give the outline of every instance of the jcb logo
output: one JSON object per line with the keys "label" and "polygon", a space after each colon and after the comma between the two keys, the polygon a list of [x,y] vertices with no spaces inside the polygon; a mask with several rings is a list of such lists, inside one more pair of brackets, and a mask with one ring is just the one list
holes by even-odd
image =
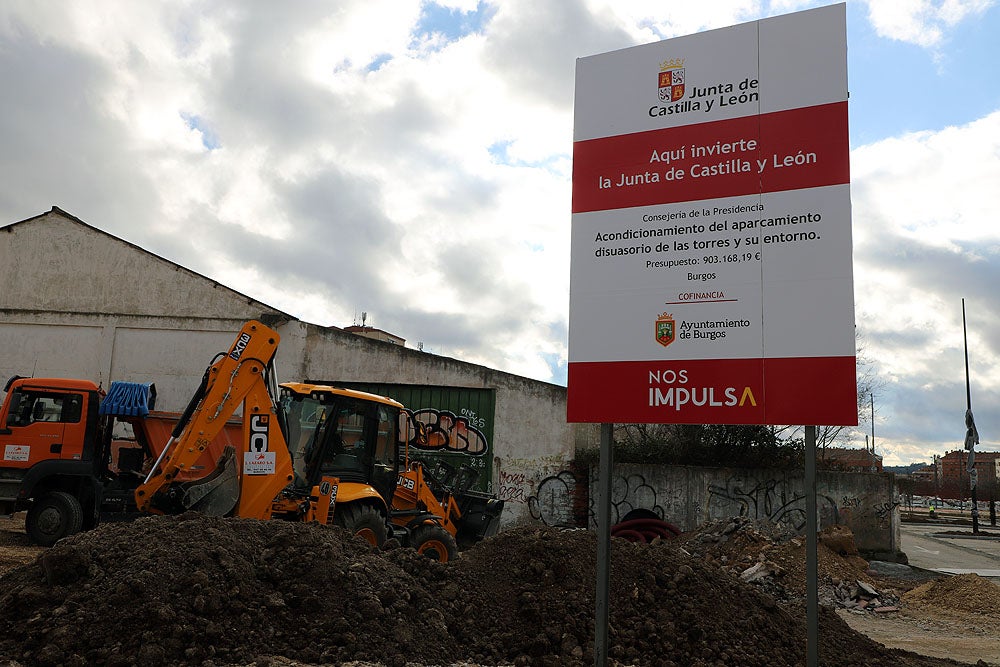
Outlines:
{"label": "jcb logo", "polygon": [[402,476],[400,476],[397,482],[397,486],[412,491],[415,489],[415,482],[413,479]]}
{"label": "jcb logo", "polygon": [[319,488],[320,495],[329,495],[331,504],[335,502],[339,487],[339,485],[333,484],[327,480],[323,480],[320,485]]}
{"label": "jcb logo", "polygon": [[268,441],[269,419],[269,415],[253,415],[250,420],[250,451],[255,452],[263,452],[268,450]]}
{"label": "jcb logo", "polygon": [[238,361],[251,340],[251,335],[242,332],[234,344],[229,356],[234,360]]}

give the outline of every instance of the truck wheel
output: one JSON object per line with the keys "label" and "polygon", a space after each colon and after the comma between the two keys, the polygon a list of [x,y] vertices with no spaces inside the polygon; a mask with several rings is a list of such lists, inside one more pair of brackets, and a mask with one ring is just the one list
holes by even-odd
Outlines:
{"label": "truck wheel", "polygon": [[457,558],[459,554],[458,548],[455,538],[442,527],[435,524],[426,524],[413,529],[410,535],[411,546],[420,553],[439,562],[446,563]]}
{"label": "truck wheel", "polygon": [[35,501],[28,510],[25,522],[27,534],[32,541],[46,547],[51,546],[60,539],[79,532],[83,523],[83,511],[79,500],[71,494],[60,491],[51,491]]}
{"label": "truck wheel", "polygon": [[381,547],[387,539],[387,527],[383,517],[373,506],[360,504],[352,504],[344,506],[334,505],[334,525],[341,526],[353,534],[361,537],[374,547]]}

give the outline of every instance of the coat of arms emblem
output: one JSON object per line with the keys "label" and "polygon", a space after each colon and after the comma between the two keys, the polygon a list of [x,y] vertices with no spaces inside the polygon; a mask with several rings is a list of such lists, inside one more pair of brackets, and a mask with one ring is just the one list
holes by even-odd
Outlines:
{"label": "coat of arms emblem", "polygon": [[676,324],[671,314],[664,313],[659,315],[655,323],[655,338],[661,345],[666,346],[674,342],[676,334]]}
{"label": "coat of arms emblem", "polygon": [[679,100],[683,97],[685,89],[685,78],[684,59],[664,60],[660,65],[660,70],[658,76],[658,92],[659,100],[664,103],[675,102]]}

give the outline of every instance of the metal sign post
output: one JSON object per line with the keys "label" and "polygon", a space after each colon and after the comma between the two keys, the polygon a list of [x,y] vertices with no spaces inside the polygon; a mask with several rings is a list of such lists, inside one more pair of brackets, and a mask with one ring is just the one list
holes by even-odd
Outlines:
{"label": "metal sign post", "polygon": [[967,461],[967,470],[969,474],[972,506],[971,514],[973,531],[974,536],[979,534],[979,520],[977,490],[977,471],[975,465],[975,454],[974,447],[981,441],[975,424],[971,406],[971,389],[969,367],[965,307],[965,301],[963,297],[962,302],[963,336],[965,359],[965,371],[967,402],[967,409],[965,420],[967,428],[964,446],[968,452]]}
{"label": "metal sign post", "polygon": [[806,584],[807,638],[807,667],[818,667],[818,558],[816,460],[816,426],[805,426],[804,479],[806,506]]}
{"label": "metal sign post", "polygon": [[595,667],[603,667],[607,666],[608,650],[609,599],[611,559],[610,542],[611,496],[611,482],[613,463],[613,424],[602,423],[601,428],[597,512],[596,612],[595,627]]}

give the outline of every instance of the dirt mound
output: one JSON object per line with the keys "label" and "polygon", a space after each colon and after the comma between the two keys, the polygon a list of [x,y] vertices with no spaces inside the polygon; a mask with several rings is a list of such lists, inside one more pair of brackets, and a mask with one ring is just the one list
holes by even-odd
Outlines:
{"label": "dirt mound", "polygon": [[926,583],[904,594],[902,599],[907,602],[927,604],[946,609],[953,609],[982,614],[995,614],[1000,608],[1000,586],[974,573],[957,575]]}
{"label": "dirt mound", "polygon": [[[444,660],[456,650],[445,631],[433,644],[401,633],[373,645],[366,634],[389,627],[412,627],[414,617],[430,632],[441,630],[432,615],[414,615],[414,609],[432,608],[436,603],[423,579],[436,580],[441,565],[403,548],[380,554],[338,529],[275,521],[225,520],[190,514],[174,518],[149,518],[126,524],[107,524],[63,541],[41,555],[35,564],[10,573],[2,580],[4,593],[0,600],[0,626],[6,631],[0,647],[4,655],[38,665],[202,664],[204,660],[248,663],[263,652],[274,652],[306,661],[343,661],[361,653],[380,660],[404,652],[427,662]],[[11,640],[15,627],[23,640],[15,645]]]}
{"label": "dirt mound", "polygon": [[[399,547],[378,551],[337,528],[270,521],[215,519],[189,513],[178,517],[150,517],[128,524],[109,524],[58,543],[33,562],[0,578],[0,656],[29,665],[184,665],[267,664],[269,655],[307,663],[342,664],[361,659],[391,666],[472,662],[489,665],[593,665],[596,545],[594,533],[540,528],[510,529],[480,544],[446,566]],[[804,664],[805,627],[802,609],[789,611],[730,572],[693,557],[670,542],[648,545],[613,539],[610,652],[617,664],[646,666],[793,665]],[[820,613],[820,652],[822,664],[875,667],[959,664],[887,650],[848,628],[834,613]]]}

